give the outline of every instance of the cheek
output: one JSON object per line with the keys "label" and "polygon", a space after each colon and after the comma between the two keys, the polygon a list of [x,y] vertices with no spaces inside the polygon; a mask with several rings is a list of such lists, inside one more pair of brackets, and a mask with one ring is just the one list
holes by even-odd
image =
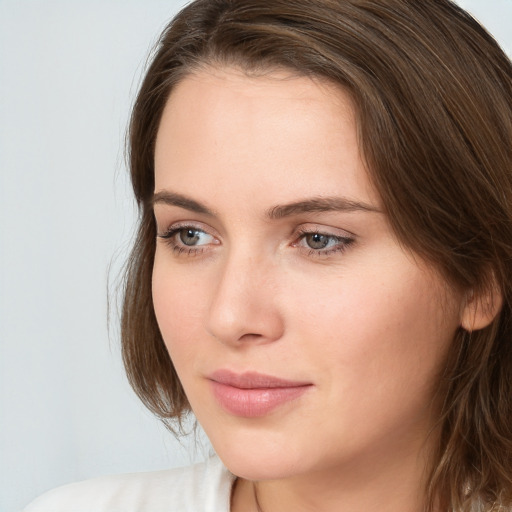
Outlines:
{"label": "cheek", "polygon": [[155,315],[166,346],[176,367],[183,360],[187,360],[193,357],[193,353],[199,339],[198,334],[203,322],[203,312],[205,305],[203,294],[205,290],[205,284],[204,279],[187,273],[186,277],[179,269],[170,268],[165,259],[165,255],[161,255],[157,249],[152,280],[152,293]]}
{"label": "cheek", "polygon": [[301,339],[308,358],[323,365],[322,372],[330,381],[339,383],[337,394],[365,400],[374,399],[378,402],[380,396],[401,396],[413,389],[424,398],[424,393],[430,393],[444,362],[448,348],[458,326],[458,310],[455,300],[448,300],[440,282],[417,268],[402,262],[400,266],[387,267],[383,265],[378,273],[348,274],[337,280],[316,281],[316,295],[312,298],[308,289],[292,285],[296,292],[289,297],[289,315],[293,315],[295,322],[291,323],[296,338]]}

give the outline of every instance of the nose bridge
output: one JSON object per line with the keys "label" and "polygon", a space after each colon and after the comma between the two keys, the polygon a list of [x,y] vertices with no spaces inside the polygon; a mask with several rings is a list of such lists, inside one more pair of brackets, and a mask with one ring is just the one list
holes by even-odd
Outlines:
{"label": "nose bridge", "polygon": [[208,322],[208,329],[213,336],[224,343],[237,343],[243,340],[273,341],[281,337],[283,323],[275,300],[276,278],[277,274],[274,262],[262,253],[251,250],[250,246],[233,248],[225,253],[222,266],[219,270],[216,286],[211,299]]}

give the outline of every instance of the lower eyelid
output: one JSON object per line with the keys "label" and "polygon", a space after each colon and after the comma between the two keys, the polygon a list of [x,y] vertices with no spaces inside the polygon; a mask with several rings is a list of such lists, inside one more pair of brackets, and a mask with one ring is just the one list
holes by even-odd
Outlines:
{"label": "lower eyelid", "polygon": [[[219,240],[212,234],[203,228],[192,224],[185,224],[172,225],[162,233],[157,230],[157,236],[172,252],[176,258],[183,258],[199,256],[203,253],[208,252],[211,248],[211,246],[219,244]],[[200,243],[197,245],[188,245],[179,239],[181,232],[188,230],[196,231],[201,233],[201,238],[206,237],[206,240],[201,240],[205,243]]]}
{"label": "lower eyelid", "polygon": [[[157,228],[157,238],[159,238],[170,247],[177,256],[191,256],[199,254],[208,250],[208,246],[220,244],[220,241],[212,234],[200,227],[192,224],[171,225],[171,226],[163,232]],[[355,237],[351,237],[325,232],[313,229],[301,231],[295,236],[295,240],[292,245],[308,256],[315,257],[326,256],[344,251],[355,242]],[[198,245],[188,245],[177,240],[180,231],[187,229],[198,231],[210,239],[205,243]],[[331,246],[331,240],[325,248],[314,249],[304,244],[305,236],[316,234],[324,236],[336,242]]]}
{"label": "lower eyelid", "polygon": [[347,250],[355,241],[355,239],[341,236],[317,232],[313,232],[336,239],[337,243],[333,246],[322,249],[315,249],[299,244],[303,239],[303,237],[310,233],[306,233],[301,235],[299,241],[293,244],[296,247],[302,252],[306,254],[309,257],[323,257],[335,254],[336,253],[342,253]]}

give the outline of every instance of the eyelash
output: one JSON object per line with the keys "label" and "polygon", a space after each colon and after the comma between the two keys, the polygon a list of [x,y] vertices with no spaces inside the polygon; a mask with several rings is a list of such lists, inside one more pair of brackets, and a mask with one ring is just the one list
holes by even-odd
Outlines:
{"label": "eyelash", "polygon": [[298,247],[299,243],[305,239],[309,235],[318,235],[326,237],[331,240],[333,240],[337,243],[334,247],[327,249],[302,248],[307,251],[307,256],[314,256],[318,257],[327,256],[338,252],[342,253],[356,240],[352,237],[335,235],[331,233],[326,233],[319,230],[300,229],[297,234],[297,241],[292,244],[294,247]]}
{"label": "eyelash", "polygon": [[[306,252],[308,257],[324,257],[338,252],[342,253],[351,245],[354,243],[355,239],[349,236],[341,236],[312,229],[300,229],[295,236],[295,241],[290,245]],[[201,228],[193,225],[186,224],[172,227],[164,233],[156,235],[165,241],[178,256],[182,256],[189,257],[199,255],[205,251],[204,246],[188,246],[181,244],[175,239],[180,232],[188,230],[202,233],[213,238],[214,237]],[[328,249],[317,249],[302,247],[299,244],[309,235],[319,235],[335,241],[335,245]]]}
{"label": "eyelash", "polygon": [[205,230],[193,225],[186,224],[184,225],[179,225],[169,228],[165,233],[156,235],[160,238],[164,240],[178,256],[182,255],[185,256],[195,256],[201,254],[205,249],[201,246],[192,246],[181,245],[177,242],[176,237],[180,232],[188,230],[203,233],[209,236],[214,236],[208,234]]}

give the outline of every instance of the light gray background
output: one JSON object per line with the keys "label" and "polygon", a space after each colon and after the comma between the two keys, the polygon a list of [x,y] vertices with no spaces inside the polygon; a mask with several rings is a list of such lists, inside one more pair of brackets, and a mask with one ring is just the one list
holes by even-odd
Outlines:
{"label": "light gray background", "polygon": [[[185,1],[141,0],[0,0],[0,512],[17,510],[43,491],[68,482],[105,474],[158,469],[185,464],[202,457],[206,449],[185,440],[182,448],[142,406],[127,384],[121,367],[115,318],[109,337],[107,326],[107,275],[115,282],[133,233],[134,215],[123,158],[123,137],[129,109],[150,49],[163,26]],[[512,0],[460,0],[461,4],[482,21],[509,52],[512,48]]]}

